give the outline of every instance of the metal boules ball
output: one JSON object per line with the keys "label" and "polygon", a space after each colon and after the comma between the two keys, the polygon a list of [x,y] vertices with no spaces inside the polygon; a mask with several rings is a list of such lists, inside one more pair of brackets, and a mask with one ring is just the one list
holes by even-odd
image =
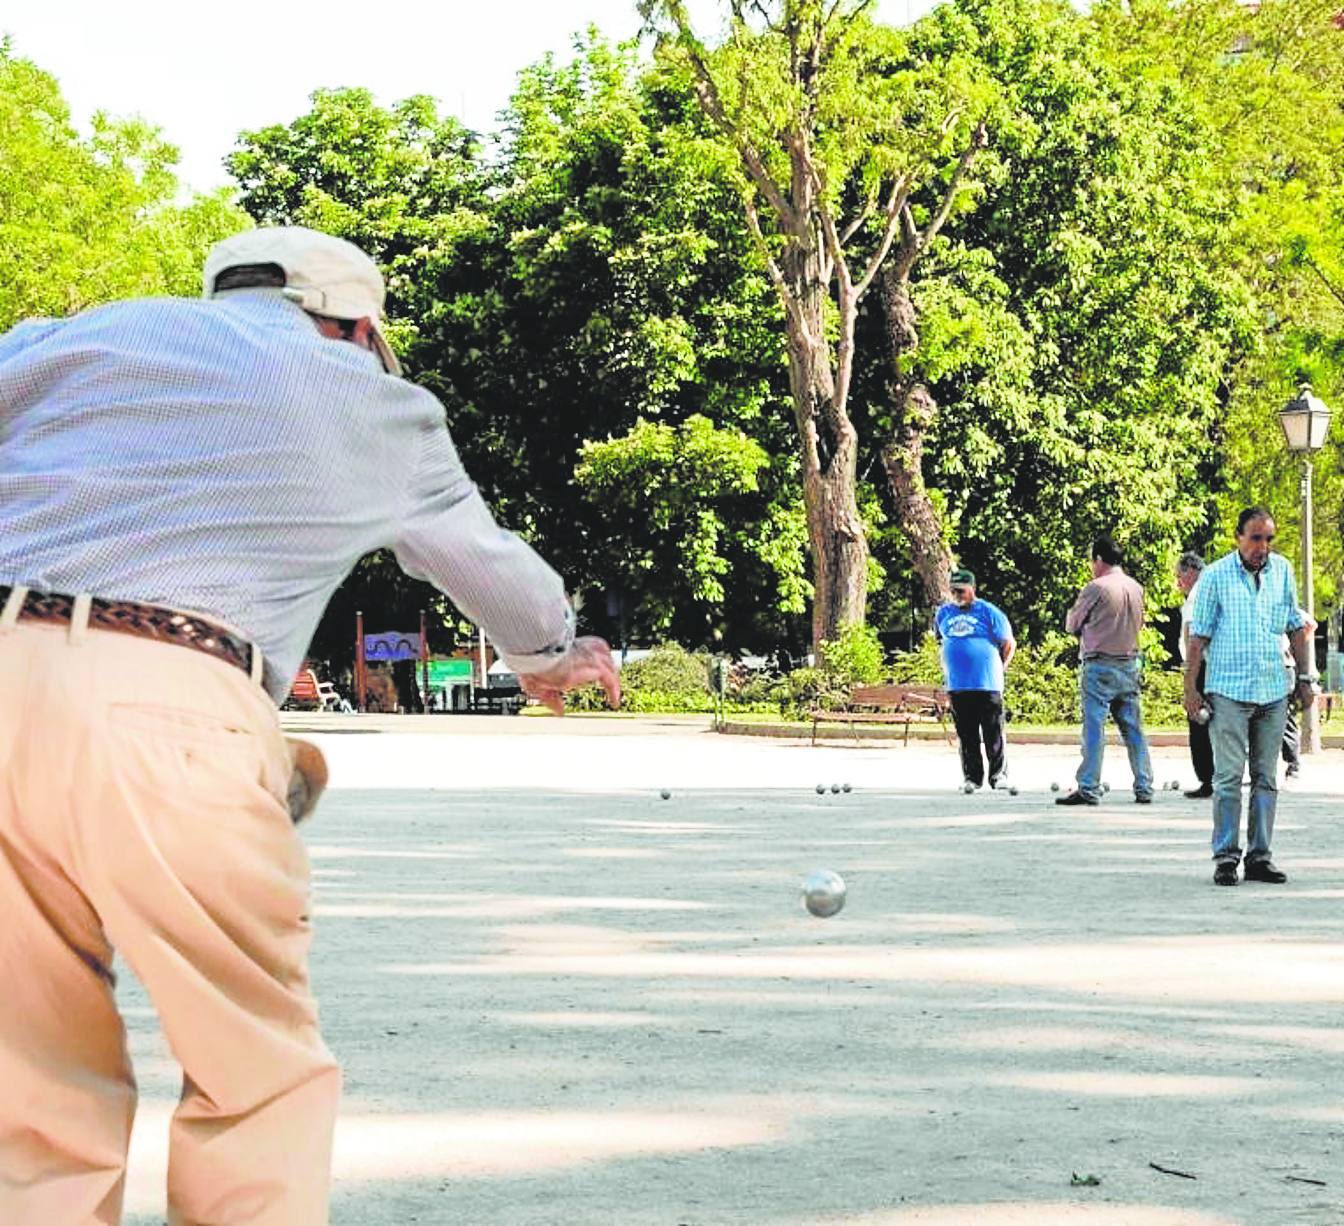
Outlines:
{"label": "metal boules ball", "polygon": [[661,799],[665,800],[670,799],[672,794],[670,790],[664,789],[660,792]]}
{"label": "metal boules ball", "polygon": [[826,787],[823,783],[818,783],[815,789],[817,794],[822,795],[826,794]]}
{"label": "metal boules ball", "polygon": [[813,915],[822,918],[828,918],[838,913],[845,905],[847,890],[845,883],[839,874],[831,870],[819,869],[809,873],[803,881],[802,897],[805,908]]}

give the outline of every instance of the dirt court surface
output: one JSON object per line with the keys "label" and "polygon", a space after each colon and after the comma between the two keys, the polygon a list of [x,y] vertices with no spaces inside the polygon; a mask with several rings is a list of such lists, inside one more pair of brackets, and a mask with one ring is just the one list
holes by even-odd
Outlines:
{"label": "dirt court surface", "polygon": [[[1164,791],[1150,808],[1134,805],[1123,751],[1108,749],[1106,804],[1081,810],[1054,807],[1048,783],[1070,784],[1077,753],[1064,745],[1010,748],[1010,768],[1021,793],[960,794],[956,752],[943,744],[847,747],[714,736],[695,721],[440,717],[436,720],[298,720],[330,757],[333,785],[306,831],[314,872],[316,940],[313,967],[327,1039],[346,1068],[346,1094],[337,1132],[332,1222],[340,1226],[431,1224],[861,1224],[1165,1226],[1344,1222],[1344,753],[1307,758],[1301,783],[1282,795],[1274,851],[1289,885],[1211,885],[1209,804]],[[126,977],[121,991],[142,1091],[127,1194],[128,1223],[162,1222],[166,1130],[179,1076],[141,991]],[[801,877],[822,866],[844,875],[849,902],[836,918],[814,919],[799,904]],[[1157,778],[1192,784],[1184,749],[1156,750]]]}

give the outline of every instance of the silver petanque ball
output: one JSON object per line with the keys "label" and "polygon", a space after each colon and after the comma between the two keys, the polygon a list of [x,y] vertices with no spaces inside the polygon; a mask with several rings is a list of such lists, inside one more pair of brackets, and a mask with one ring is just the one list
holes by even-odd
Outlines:
{"label": "silver petanque ball", "polygon": [[1060,784],[1057,782],[1052,782],[1050,785],[1050,792],[1060,792]]}
{"label": "silver petanque ball", "polygon": [[802,894],[804,906],[812,915],[822,918],[834,916],[844,907],[847,893],[845,883],[838,873],[825,869],[811,871],[803,881]]}
{"label": "silver petanque ball", "polygon": [[852,790],[852,785],[847,782],[842,785],[842,791],[845,793],[850,793]]}
{"label": "silver petanque ball", "polygon": [[1010,796],[1018,796],[1018,788],[1015,786],[1009,786],[1009,792]]}
{"label": "silver petanque ball", "polygon": [[830,789],[833,794],[839,794],[841,791],[841,786],[838,782],[831,784]]}
{"label": "silver petanque ball", "polygon": [[969,795],[973,793],[976,789],[974,784],[968,781],[962,785],[962,792]]}
{"label": "silver petanque ball", "polygon": [[672,794],[670,790],[664,789],[660,792],[661,799],[665,800],[670,799]]}
{"label": "silver petanque ball", "polygon": [[826,787],[824,784],[818,783],[815,790],[816,790],[817,794],[822,795],[826,794]]}
{"label": "silver petanque ball", "polygon": [[1111,789],[1109,783],[1102,783],[1102,789],[1103,793],[1108,793]]}

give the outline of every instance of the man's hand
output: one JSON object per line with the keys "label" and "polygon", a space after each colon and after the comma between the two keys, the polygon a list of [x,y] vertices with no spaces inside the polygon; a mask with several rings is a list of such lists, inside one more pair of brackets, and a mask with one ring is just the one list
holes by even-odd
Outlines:
{"label": "man's hand", "polygon": [[550,668],[542,672],[522,675],[518,679],[523,690],[558,715],[564,714],[563,692],[591,682],[597,682],[603,689],[612,708],[619,708],[621,696],[619,680],[609,645],[600,637],[586,636],[575,639],[569,651]]}
{"label": "man's hand", "polygon": [[1184,708],[1190,721],[1200,722],[1199,717],[1201,710],[1205,707],[1206,703],[1204,696],[1191,686],[1186,686],[1184,700]]}
{"label": "man's hand", "polygon": [[1309,679],[1299,678],[1295,686],[1294,696],[1301,710],[1305,712],[1314,705],[1319,691],[1315,682]]}

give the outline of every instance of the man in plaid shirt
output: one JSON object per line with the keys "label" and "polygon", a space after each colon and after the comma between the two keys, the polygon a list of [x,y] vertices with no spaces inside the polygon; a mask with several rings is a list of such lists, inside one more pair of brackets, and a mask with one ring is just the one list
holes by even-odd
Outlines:
{"label": "man in plaid shirt", "polygon": [[[1191,624],[1185,674],[1185,707],[1191,719],[1199,719],[1202,706],[1208,706],[1214,761],[1213,834],[1214,882],[1220,885],[1236,886],[1241,821],[1241,778],[1249,760],[1251,778],[1244,880],[1279,884],[1287,878],[1271,861],[1271,844],[1277,797],[1277,761],[1290,697],[1305,705],[1314,700],[1316,676],[1312,647],[1298,603],[1294,579],[1289,564],[1270,549],[1277,529],[1270,511],[1261,505],[1241,511],[1236,530],[1237,549],[1206,568],[1199,584]],[[1290,689],[1283,663],[1280,635],[1289,635],[1296,664],[1296,686]],[[1205,664],[1205,693],[1198,692],[1197,681],[1201,664]]]}

